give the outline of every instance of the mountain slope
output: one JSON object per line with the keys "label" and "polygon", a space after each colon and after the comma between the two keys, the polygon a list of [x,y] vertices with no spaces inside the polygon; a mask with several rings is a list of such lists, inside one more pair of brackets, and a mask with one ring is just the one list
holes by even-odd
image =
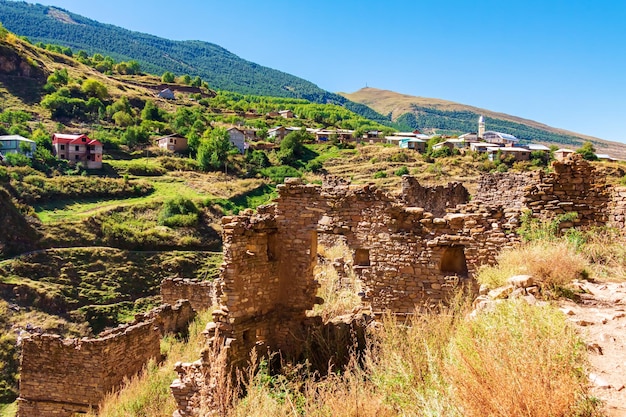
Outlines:
{"label": "mountain slope", "polygon": [[585,141],[592,141],[599,152],[608,153],[615,157],[622,159],[626,158],[626,145],[619,143],[613,142],[552,127],[535,121],[449,101],[438,99],[412,96],[374,88],[364,88],[354,93],[338,93],[348,99],[368,106],[380,113],[391,116],[392,120],[405,125],[422,130],[432,130],[442,133],[453,133],[476,132],[478,115],[485,115],[486,129],[510,133],[525,141],[552,143],[564,146],[577,147]]}

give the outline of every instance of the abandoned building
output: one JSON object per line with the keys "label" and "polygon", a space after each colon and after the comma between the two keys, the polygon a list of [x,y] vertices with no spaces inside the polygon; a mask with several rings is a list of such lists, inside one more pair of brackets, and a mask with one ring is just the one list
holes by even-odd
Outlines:
{"label": "abandoned building", "polygon": [[[195,416],[199,401],[199,393],[208,390],[211,346],[225,346],[229,365],[236,366],[246,363],[253,348],[261,353],[279,352],[285,357],[298,358],[309,346],[302,343],[311,332],[322,329],[322,334],[336,338],[359,327],[359,323],[328,324],[310,313],[314,306],[324,302],[317,295],[319,285],[314,274],[319,243],[341,238],[353,252],[353,270],[362,284],[361,300],[374,317],[388,311],[398,315],[415,314],[417,307],[441,304],[460,287],[475,288],[474,274],[481,265],[494,263],[498,252],[519,242],[517,230],[523,212],[528,211],[540,219],[575,211],[578,215],[571,225],[589,226],[610,224],[623,229],[626,221],[626,188],[609,187],[601,174],[578,156],[553,164],[553,172],[509,173],[485,175],[480,181],[478,193],[471,198],[462,184],[424,188],[412,177],[404,176],[401,196],[394,196],[371,185],[352,185],[339,181],[322,186],[304,183],[299,179],[288,179],[278,187],[279,196],[273,203],[222,219],[224,260],[219,278],[212,283],[180,279],[166,279],[161,290],[164,303],[187,298],[196,311],[218,305],[206,330],[207,346],[197,362],[177,364],[178,379],[172,383],[171,390],[178,404],[177,416]],[[22,373],[23,383],[30,387],[24,399],[37,398],[42,402],[48,389],[37,382],[46,379],[31,372]],[[23,363],[26,367],[31,355],[42,357],[35,344],[24,352]],[[40,359],[37,363],[42,370],[54,368]]]}

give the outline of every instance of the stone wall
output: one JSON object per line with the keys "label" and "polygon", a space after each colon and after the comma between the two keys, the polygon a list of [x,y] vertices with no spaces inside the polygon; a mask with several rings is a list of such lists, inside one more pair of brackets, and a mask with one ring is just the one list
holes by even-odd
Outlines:
{"label": "stone wall", "polygon": [[97,406],[107,393],[118,388],[125,378],[136,375],[150,359],[160,360],[160,340],[164,333],[185,330],[194,313],[189,302],[181,301],[174,306],[164,305],[144,315],[138,315],[133,323],[105,332],[97,339],[64,339],[56,335],[33,335],[23,340],[20,377],[20,396],[18,400],[18,416],[25,417],[70,416],[77,412],[85,412]]}
{"label": "stone wall", "polygon": [[575,224],[581,226],[596,226],[605,225],[609,221],[607,210],[611,201],[611,189],[607,186],[605,176],[579,155],[575,153],[562,162],[555,161],[552,166],[553,172],[546,174],[541,171],[522,173],[500,173],[481,176],[478,192],[473,201],[478,204],[496,204],[507,208],[509,212],[530,210],[535,218],[550,219],[563,214],[574,212],[578,214]]}
{"label": "stone wall", "polygon": [[[506,218],[501,207],[477,208],[473,211],[450,213],[437,217],[420,207],[407,207],[404,202],[370,185],[356,186],[340,184],[330,187],[302,184],[300,179],[290,179],[278,187],[279,196],[273,204],[259,208],[256,214],[248,213],[223,218],[224,263],[221,276],[217,281],[220,307],[213,313],[214,322],[207,325],[208,346],[218,343],[227,347],[229,364],[236,366],[247,362],[251,349],[258,349],[260,353],[280,352],[283,357],[297,358],[305,352],[308,336],[324,326],[320,319],[307,317],[307,311],[324,301],[315,296],[318,288],[313,271],[316,262],[318,236],[323,236],[323,241],[344,240],[353,253],[353,267],[364,286],[363,301],[376,315],[388,310],[400,314],[413,314],[417,306],[432,306],[445,301],[459,285],[474,286],[473,275],[480,264],[493,263],[499,250],[516,241],[515,235],[501,227]],[[183,415],[188,415],[194,394],[198,389],[198,379],[210,369],[212,349],[206,349],[200,362],[177,366],[179,378],[171,387]]]}
{"label": "stone wall", "polygon": [[609,224],[612,226],[622,230],[626,229],[626,187],[615,187],[612,191],[612,195],[610,207],[608,215],[609,217]]}
{"label": "stone wall", "polygon": [[402,178],[402,198],[407,206],[420,207],[436,216],[441,217],[448,211],[455,208],[458,204],[464,204],[468,202],[470,196],[468,191],[460,182],[450,183],[445,186],[441,185],[430,187],[420,185],[416,178],[405,174]]}
{"label": "stone wall", "polygon": [[179,300],[184,299],[188,300],[195,311],[200,311],[208,309],[217,304],[214,281],[202,281],[193,279],[173,278],[166,278],[161,282],[160,293],[162,298],[162,302],[168,304],[174,304]]}

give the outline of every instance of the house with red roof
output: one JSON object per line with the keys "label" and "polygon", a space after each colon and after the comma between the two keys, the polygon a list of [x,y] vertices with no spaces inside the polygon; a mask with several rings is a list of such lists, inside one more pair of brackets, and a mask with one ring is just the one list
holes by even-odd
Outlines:
{"label": "house with red roof", "polygon": [[86,135],[76,135],[55,133],[52,138],[53,152],[58,159],[65,159],[77,163],[83,163],[89,169],[98,169],[102,167],[102,160],[103,150],[102,143],[97,140],[91,139]]}

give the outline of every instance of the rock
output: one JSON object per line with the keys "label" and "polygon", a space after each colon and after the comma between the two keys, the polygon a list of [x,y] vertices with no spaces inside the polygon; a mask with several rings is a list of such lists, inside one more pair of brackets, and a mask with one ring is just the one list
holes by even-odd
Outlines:
{"label": "rock", "polygon": [[610,389],[611,385],[605,380],[598,375],[593,373],[589,373],[589,379],[591,383],[595,385],[597,388],[604,389]]}
{"label": "rock", "polygon": [[530,287],[534,285],[534,280],[532,276],[528,275],[515,275],[517,276],[510,277],[507,281],[507,283],[515,287],[516,288],[526,288]]}
{"label": "rock", "polygon": [[594,353],[599,355],[603,355],[603,350],[602,348],[599,344],[595,343],[591,343],[587,344],[587,350]]}
{"label": "rock", "polygon": [[564,308],[560,308],[560,309],[564,314],[568,316],[572,316],[576,314],[572,309],[565,307]]}
{"label": "rock", "polygon": [[489,288],[485,284],[481,284],[479,291],[479,295],[487,295],[489,292]]}
{"label": "rock", "polygon": [[489,291],[488,296],[493,299],[504,299],[508,297],[513,291],[513,286],[509,285],[506,286],[497,288],[493,290]]}

